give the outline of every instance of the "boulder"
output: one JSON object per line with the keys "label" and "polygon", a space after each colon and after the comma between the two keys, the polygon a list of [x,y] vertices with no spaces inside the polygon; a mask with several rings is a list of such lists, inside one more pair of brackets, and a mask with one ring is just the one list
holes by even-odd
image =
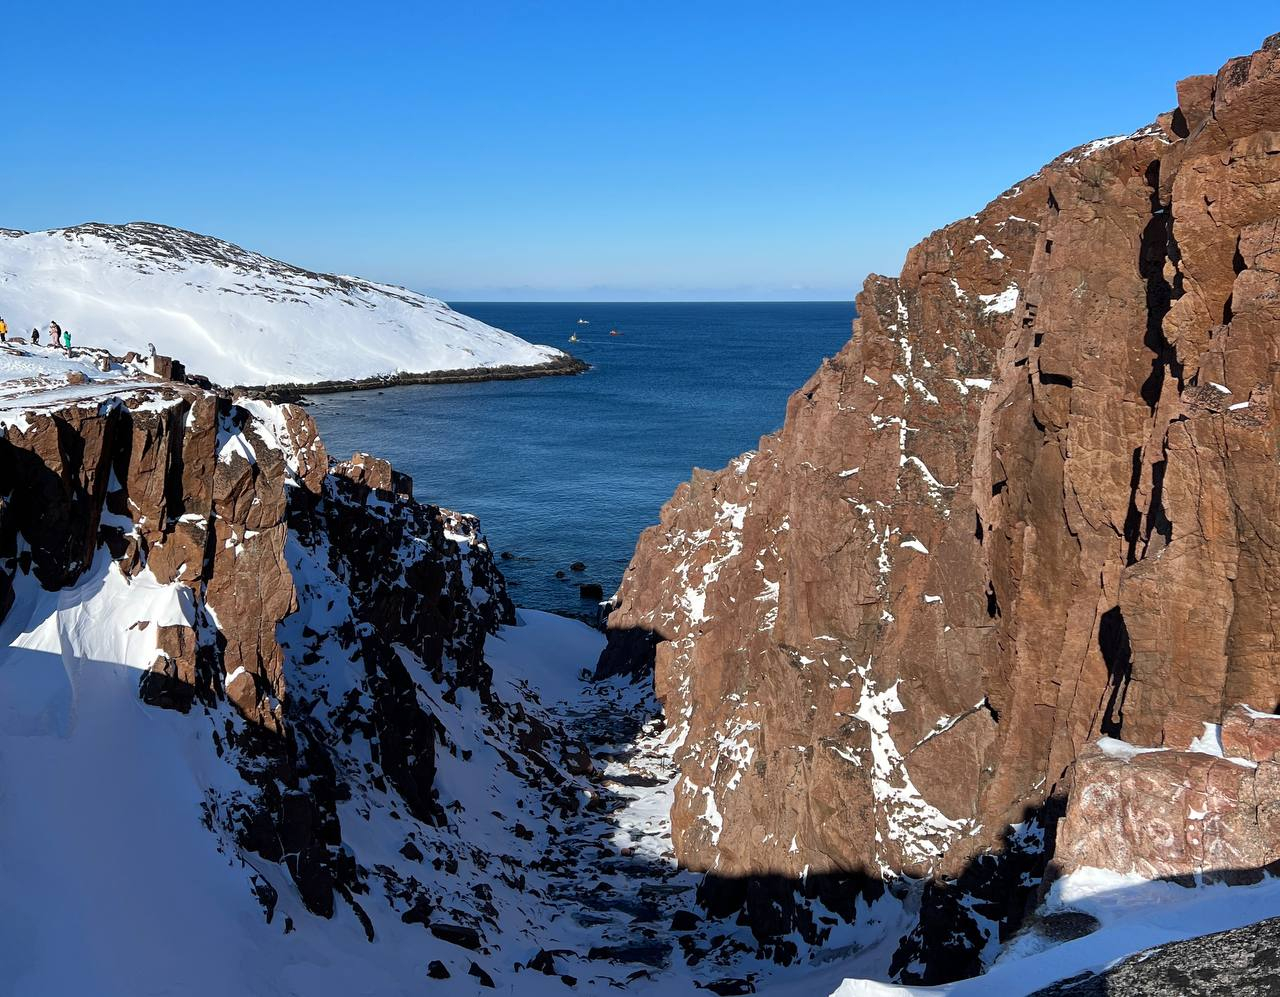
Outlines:
{"label": "boulder", "polygon": [[692,911],[686,910],[677,910],[672,918],[671,930],[678,932],[686,932],[696,930],[701,921],[700,917]]}
{"label": "boulder", "polygon": [[432,960],[428,965],[428,976],[432,979],[440,980],[450,978],[451,974],[445,965],[439,960]]}
{"label": "boulder", "polygon": [[546,975],[557,975],[557,970],[555,965],[553,953],[540,949],[536,955],[529,961],[528,968]]}
{"label": "boulder", "polygon": [[156,355],[151,358],[152,372],[165,381],[184,382],[186,377],[184,364],[170,357],[160,355]]}
{"label": "boulder", "polygon": [[1280,918],[1270,918],[1254,924],[1144,949],[1095,972],[1086,972],[1031,993],[1027,997],[1154,997],[1174,994],[1185,997],[1272,997],[1280,990]]}
{"label": "boulder", "polygon": [[443,923],[434,923],[429,925],[429,929],[435,937],[458,946],[473,950],[479,949],[481,941],[479,933],[476,929],[468,926]]}
{"label": "boulder", "polygon": [[1058,827],[1054,863],[1057,874],[1068,874],[1085,866],[1180,881],[1197,874],[1230,882],[1256,882],[1262,869],[1280,862],[1280,762],[1229,758],[1199,751],[1136,748],[1110,738],[1085,749],[1074,763],[1065,817]]}
{"label": "boulder", "polygon": [[357,451],[350,460],[338,464],[333,468],[334,472],[376,491],[412,497],[412,478],[394,470],[389,461]]}

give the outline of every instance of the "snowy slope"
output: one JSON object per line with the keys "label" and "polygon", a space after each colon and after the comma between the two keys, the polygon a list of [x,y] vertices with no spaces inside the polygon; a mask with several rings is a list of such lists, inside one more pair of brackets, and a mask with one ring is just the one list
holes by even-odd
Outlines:
{"label": "snowy slope", "polygon": [[155,345],[160,353],[182,358],[190,370],[227,385],[267,385],[370,378],[394,374],[542,364],[565,357],[559,350],[535,345],[456,312],[442,302],[405,289],[356,278],[311,273],[217,239],[151,223],[93,224],[26,234],[0,229],[0,313],[14,335],[26,337],[34,327],[45,330],[51,319],[72,332],[75,345],[103,346],[120,355]]}
{"label": "snowy slope", "polygon": [[[0,427],[10,426],[24,432],[32,414],[54,411],[66,406],[127,399],[135,392],[157,388],[156,378],[151,374],[151,362],[145,359],[132,364],[112,361],[99,351],[90,354],[80,351],[72,358],[51,347],[11,343],[0,347]],[[146,405],[164,404],[149,397]],[[106,361],[104,371],[97,366],[100,359]],[[69,377],[81,382],[71,384]]]}
{"label": "snowy slope", "polygon": [[933,987],[889,984],[869,979],[847,979],[831,997],[989,997],[1023,997],[1051,984],[1089,971],[1100,972],[1127,956],[1158,946],[1251,924],[1280,913],[1280,880],[1269,878],[1253,886],[1206,885],[1194,888],[1086,867],[1056,882],[1038,913],[1042,916],[1066,911],[1080,912],[1098,919],[1098,929],[1082,937],[1055,943],[1028,929],[1011,940],[989,971],[978,977]]}
{"label": "snowy slope", "polygon": [[[139,621],[178,622],[191,610],[183,604],[184,587],[128,578],[103,554],[73,589],[46,593],[30,578],[20,578],[15,606],[0,629],[0,784],[10,804],[0,825],[0,929],[5,939],[0,988],[6,994],[389,994],[417,992],[428,960],[439,959],[454,970],[454,993],[472,993],[476,980],[466,974],[473,955],[401,920],[379,880],[362,902],[378,929],[372,944],[349,909],[330,920],[310,916],[272,866],[219,841],[200,821],[210,804],[246,790],[234,765],[215,746],[229,713],[187,715],[148,707],[138,701],[138,678],[155,656],[155,626],[138,628]],[[475,797],[474,826],[461,817],[470,842],[499,854],[509,847],[488,812],[509,805],[516,786],[480,729],[481,713],[469,702],[445,715],[453,738],[478,755],[475,765],[444,772],[442,792]],[[388,884],[399,872],[425,874],[398,853],[413,822],[388,818],[384,795],[368,790],[343,808],[350,844],[364,861],[377,860]],[[443,875],[438,888],[464,906],[474,887],[484,882],[508,920],[523,925],[534,919],[511,910],[520,901],[492,875],[469,867],[459,879]],[[267,924],[249,886],[255,875],[274,881],[282,893],[274,920]],[[343,663],[330,662],[316,681],[332,686],[343,681]],[[519,943],[512,931],[513,956],[530,957],[539,946]],[[439,838],[442,850],[453,834],[416,826],[417,834]],[[294,554],[303,570],[319,570],[300,548]],[[187,926],[176,943],[168,926],[175,918]],[[548,979],[534,974],[523,986]]]}
{"label": "snowy slope", "polygon": [[[395,794],[357,775],[370,760],[367,744],[335,745],[337,765],[352,778],[353,797],[340,806],[345,842],[356,858],[378,870],[359,902],[377,932],[373,942],[345,904],[328,920],[309,915],[280,869],[238,849],[217,818],[246,789],[233,757],[218,751],[219,734],[235,722],[228,709],[182,715],[138,702],[138,677],[155,656],[155,625],[190,618],[182,585],[160,585],[146,575],[129,582],[104,553],[73,588],[50,593],[23,577],[0,634],[0,781],[10,802],[0,826],[0,935],[7,939],[0,965],[0,992],[22,997],[59,993],[126,997],[149,994],[337,996],[422,993],[427,963],[438,959],[451,974],[428,991],[445,995],[487,992],[468,971],[476,961],[495,978],[496,992],[528,996],[625,991],[644,997],[694,995],[705,980],[762,973],[764,990],[792,997],[826,993],[839,979],[839,968],[786,968],[753,957],[747,927],[712,923],[709,931],[735,936],[735,960],[685,966],[666,911],[649,923],[635,907],[649,889],[676,907],[692,907],[698,876],[675,867],[666,816],[676,775],[657,735],[641,740],[641,759],[609,763],[607,798],[624,804],[621,810],[561,822],[510,764],[516,749],[470,692],[449,703],[420,671],[417,678],[443,726],[438,787],[451,817],[447,827],[433,828],[408,818]],[[486,653],[508,695],[524,686],[557,712],[616,726],[635,708],[640,690],[621,681],[583,685],[574,678],[598,656],[603,637],[577,621],[522,611],[519,625],[501,628]],[[343,617],[348,593],[326,568],[327,551],[292,543],[288,559],[302,587],[300,612],[287,626],[292,636]],[[402,917],[408,887],[426,891],[445,919],[483,926],[484,947],[477,953],[442,940]],[[867,970],[885,964],[902,929],[895,904],[863,912],[871,923],[845,930],[871,951],[852,965]],[[337,703],[352,686],[359,669],[329,641],[309,674],[306,698]],[[558,975],[516,969],[542,950],[554,952],[557,974],[571,974],[578,986],[569,988]],[[274,915],[267,923],[251,890],[264,880],[280,893]],[[639,947],[638,961],[586,954],[600,947]],[[651,789],[611,781],[647,771],[666,777]],[[163,924],[176,916],[190,927],[189,944],[174,943]],[[453,867],[410,860],[401,852],[407,836],[428,856]],[[504,825],[519,816],[535,834],[524,842]],[[625,758],[638,746],[620,744],[616,749]],[[523,707],[541,713],[537,697]]]}

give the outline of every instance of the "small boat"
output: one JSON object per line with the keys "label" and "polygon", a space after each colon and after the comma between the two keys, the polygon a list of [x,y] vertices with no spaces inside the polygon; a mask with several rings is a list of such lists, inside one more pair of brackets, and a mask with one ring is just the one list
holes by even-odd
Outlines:
{"label": "small boat", "polygon": [[623,335],[618,330],[614,329],[609,332],[609,336],[618,336]]}
{"label": "small boat", "polygon": [[569,342],[574,343],[579,342],[579,339],[575,331],[569,338]]}
{"label": "small boat", "polygon": [[581,318],[577,320],[577,324],[581,325],[585,325],[590,324],[588,320]]}

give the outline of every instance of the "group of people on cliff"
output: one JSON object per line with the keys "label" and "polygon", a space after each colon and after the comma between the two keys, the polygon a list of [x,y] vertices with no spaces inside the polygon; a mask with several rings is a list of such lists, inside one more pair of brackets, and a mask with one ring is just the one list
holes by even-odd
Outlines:
{"label": "group of people on cliff", "polygon": [[[50,321],[48,328],[48,345],[57,350],[62,350],[68,356],[72,356],[72,339],[70,331],[62,328],[56,321]],[[7,344],[9,331],[6,321],[0,316],[0,343]],[[30,341],[31,345],[40,345],[40,331],[38,327],[32,329]]]}

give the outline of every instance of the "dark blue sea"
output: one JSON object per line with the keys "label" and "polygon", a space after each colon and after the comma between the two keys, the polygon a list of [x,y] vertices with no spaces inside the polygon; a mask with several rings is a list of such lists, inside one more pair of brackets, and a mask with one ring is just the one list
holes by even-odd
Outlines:
{"label": "dark blue sea", "polygon": [[[383,391],[317,396],[309,403],[331,453],[343,458],[358,448],[385,457],[413,478],[418,499],[477,514],[495,552],[510,551],[515,557],[500,562],[517,605],[594,619],[595,604],[579,599],[578,582],[597,581],[608,597],[617,586],[641,530],[657,521],[659,509],[694,466],[718,468],[782,425],[787,397],[850,338],[853,303],[455,303],[456,309],[529,340],[568,350],[593,365],[586,375],[476,384],[396,387]],[[568,571],[574,561],[586,563],[585,573]]]}

